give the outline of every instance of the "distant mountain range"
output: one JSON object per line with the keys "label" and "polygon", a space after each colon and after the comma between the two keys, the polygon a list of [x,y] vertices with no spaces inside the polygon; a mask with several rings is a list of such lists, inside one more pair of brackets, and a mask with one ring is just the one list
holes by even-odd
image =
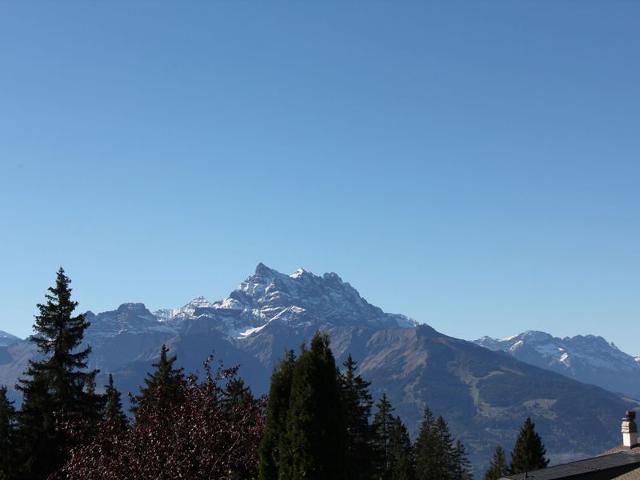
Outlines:
{"label": "distant mountain range", "polygon": [[[318,276],[301,269],[287,276],[259,263],[254,273],[225,299],[213,303],[199,297],[180,308],[150,312],[142,303],[126,303],[111,311],[86,314],[91,323],[85,339],[93,348],[90,364],[102,370],[101,384],[106,374],[113,373],[118,387],[124,391],[135,391],[157,355],[161,344],[165,342],[178,357],[178,362],[188,370],[200,370],[203,360],[213,353],[227,365],[240,364],[242,375],[257,393],[266,393],[272,368],[288,349],[297,349],[318,330],[329,332],[336,357],[342,363],[349,352],[359,361],[361,374],[372,382],[372,392],[377,399],[385,391],[414,435],[417,431],[423,410],[427,406],[447,419],[454,434],[468,445],[477,467],[486,462],[496,444],[511,448],[519,427],[526,416],[533,417],[553,459],[559,461],[594,454],[616,445],[619,439],[619,420],[624,411],[637,406],[636,402],[593,385],[587,385],[545,368],[539,368],[489,346],[489,340],[482,341],[483,346],[450,337],[400,314],[390,314],[369,303],[351,286],[334,273]],[[0,382],[12,387],[35,351],[28,341],[20,341],[0,347]]]}
{"label": "distant mountain range", "polygon": [[524,362],[563,374],[582,382],[597,385],[614,392],[618,392],[636,398],[640,398],[640,364],[638,359],[621,351],[614,344],[607,342],[603,337],[590,335],[559,338],[543,332],[529,331],[503,339],[484,337],[474,342],[495,351],[502,351]]}

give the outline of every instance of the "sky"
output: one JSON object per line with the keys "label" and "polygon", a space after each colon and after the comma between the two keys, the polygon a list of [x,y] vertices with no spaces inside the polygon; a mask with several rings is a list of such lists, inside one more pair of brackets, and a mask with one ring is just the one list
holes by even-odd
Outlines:
{"label": "sky", "polygon": [[195,296],[222,299],[261,263],[287,273],[301,266],[317,274],[333,270],[385,311],[403,313],[453,336],[470,339],[486,335],[502,337],[526,330],[543,330],[555,335],[600,334],[630,354],[640,354],[640,5],[634,1],[335,1],[311,2],[203,1],[143,1],[0,2],[0,329],[22,336],[30,334],[36,308],[62,265],[71,278],[80,310],[104,311],[129,301],[143,302],[151,309],[181,306]]}

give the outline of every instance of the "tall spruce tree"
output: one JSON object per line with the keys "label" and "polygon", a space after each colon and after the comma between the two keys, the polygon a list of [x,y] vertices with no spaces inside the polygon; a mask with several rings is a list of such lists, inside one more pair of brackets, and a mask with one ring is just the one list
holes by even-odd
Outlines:
{"label": "tall spruce tree", "polygon": [[473,480],[472,466],[467,455],[466,449],[461,441],[457,440],[454,445],[452,455],[453,465],[452,480]]}
{"label": "tall spruce tree", "polygon": [[31,360],[25,374],[25,378],[21,378],[17,387],[23,394],[22,409],[18,418],[21,449],[22,477],[32,479],[42,479],[58,469],[63,463],[69,450],[78,438],[85,438],[85,434],[71,436],[69,426],[73,425],[75,430],[84,423],[84,419],[91,418],[97,415],[98,397],[90,387],[95,384],[96,370],[87,370],[87,359],[91,351],[90,347],[80,348],[86,330],[90,325],[83,315],[73,315],[78,303],[71,299],[70,280],[61,267],[57,273],[55,286],[49,288],[45,303],[38,305],[39,314],[35,318],[35,334],[29,339],[36,345],[39,355],[37,360]]}
{"label": "tall spruce tree", "polygon": [[0,480],[10,480],[14,478],[16,471],[15,429],[16,413],[12,402],[8,398],[6,385],[0,388]]}
{"label": "tall spruce tree", "polygon": [[255,401],[254,397],[249,386],[244,381],[242,378],[233,378],[225,385],[225,402],[230,409],[238,405],[245,405],[250,404]]}
{"label": "tall spruce tree", "polygon": [[115,387],[112,374],[109,374],[108,378],[108,382],[105,388],[105,396],[106,400],[105,404],[103,417],[105,421],[119,428],[125,428],[128,422],[126,416],[123,411],[120,392]]}
{"label": "tall spruce tree", "polygon": [[439,416],[436,420],[433,428],[435,445],[435,450],[434,463],[433,467],[438,474],[438,478],[443,480],[452,478],[455,470],[454,448],[449,429],[447,424],[443,417]]}
{"label": "tall spruce tree", "polygon": [[338,382],[338,373],[327,335],[318,333],[312,339],[309,350],[302,352],[295,365],[292,378],[290,402],[286,423],[286,434],[287,450],[281,453],[285,457],[281,461],[280,480],[335,479],[346,479],[346,430],[344,422]]}
{"label": "tall spruce tree", "polygon": [[440,416],[434,420],[432,413],[427,408],[423,417],[419,434],[415,444],[416,478],[419,480],[452,480],[456,469],[455,462],[455,453],[453,444],[449,430],[445,420]]}
{"label": "tall spruce tree", "polygon": [[393,419],[390,431],[389,447],[392,461],[391,471],[390,480],[413,480],[415,477],[411,441],[406,427],[398,416]]}
{"label": "tall spruce tree", "polygon": [[494,454],[489,467],[484,476],[484,480],[498,480],[509,474],[509,467],[507,463],[506,456],[504,449],[499,445],[498,445],[495,450]]}
{"label": "tall spruce tree", "polygon": [[437,476],[433,466],[435,461],[435,444],[436,442],[434,429],[435,421],[433,414],[429,408],[425,408],[418,435],[415,441],[414,445],[415,471],[417,480],[437,480]]}
{"label": "tall spruce tree", "polygon": [[340,376],[341,395],[347,433],[347,448],[346,452],[348,461],[347,470],[348,478],[354,480],[369,480],[373,473],[373,458],[372,429],[369,423],[372,405],[372,397],[369,391],[369,383],[356,373],[357,363],[350,354],[344,364],[345,370]]}
{"label": "tall spruce tree", "polygon": [[541,438],[535,430],[535,425],[531,418],[527,417],[520,431],[511,455],[510,473],[513,474],[529,472],[547,467],[549,461],[546,457],[546,451]]}
{"label": "tall spruce tree", "polygon": [[286,451],[285,444],[286,422],[291,393],[291,387],[295,362],[295,356],[292,350],[286,352],[284,358],[274,370],[272,376],[267,406],[265,428],[259,450],[259,480],[277,480],[279,476],[281,458],[286,456],[280,451]]}
{"label": "tall spruce tree", "polygon": [[138,395],[133,398],[131,411],[136,415],[136,420],[140,420],[140,415],[144,415],[145,411],[151,411],[157,413],[167,410],[182,399],[183,387],[185,383],[185,377],[183,369],[174,367],[177,357],[168,355],[169,349],[164,343],[161,348],[158,362],[151,365],[156,369],[152,373],[148,373]]}
{"label": "tall spruce tree", "polygon": [[375,477],[378,480],[387,480],[391,478],[393,463],[393,459],[391,451],[391,434],[395,418],[393,414],[394,409],[386,394],[384,392],[376,405],[376,412],[374,416],[372,424],[374,451]]}

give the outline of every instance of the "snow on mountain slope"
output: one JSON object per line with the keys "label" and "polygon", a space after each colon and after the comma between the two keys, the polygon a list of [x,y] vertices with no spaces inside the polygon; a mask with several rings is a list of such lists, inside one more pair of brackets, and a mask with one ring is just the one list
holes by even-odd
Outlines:
{"label": "snow on mountain slope", "polygon": [[573,337],[558,338],[544,332],[528,331],[502,340],[486,337],[478,339],[475,343],[495,351],[501,350],[522,361],[566,375],[582,382],[594,384],[610,390],[623,393],[640,399],[640,363],[638,359],[621,351],[612,343],[599,336],[589,335],[580,335]]}
{"label": "snow on mountain slope", "polygon": [[87,332],[88,339],[94,339],[102,337],[111,337],[125,333],[144,333],[150,331],[162,331],[170,333],[175,331],[171,326],[163,323],[141,303],[124,303],[115,310],[95,314],[90,311],[85,313],[85,317],[92,324]]}
{"label": "snow on mountain slope", "polygon": [[9,333],[0,330],[0,347],[3,346],[8,346],[16,343],[20,341],[20,338],[17,337]]}
{"label": "snow on mountain slope", "polygon": [[300,268],[290,275],[280,273],[260,263],[253,274],[240,284],[227,298],[213,302],[199,296],[180,308],[158,310],[152,313],[141,303],[123,303],[117,310],[96,314],[87,311],[87,318],[92,324],[87,336],[92,339],[116,336],[123,333],[141,333],[148,331],[171,333],[217,330],[230,339],[244,339],[258,332],[271,322],[281,322],[292,326],[327,325],[354,325],[380,327],[413,327],[417,323],[402,315],[385,313],[379,308],[368,303],[350,284],[343,282],[337,274],[329,273],[319,276]]}
{"label": "snow on mountain slope", "polygon": [[230,338],[243,339],[259,331],[271,322],[280,322],[292,325],[307,325],[319,323],[337,325],[362,325],[384,327],[413,327],[416,323],[403,315],[389,314],[370,304],[351,286],[334,273],[328,273],[318,276],[301,268],[289,275],[280,273],[260,263],[256,268],[255,273],[249,277],[225,299],[211,303],[202,297],[198,297],[179,309],[156,311],[155,315],[158,320],[166,324],[171,324],[179,328],[191,328],[188,322],[196,320],[220,331]]}

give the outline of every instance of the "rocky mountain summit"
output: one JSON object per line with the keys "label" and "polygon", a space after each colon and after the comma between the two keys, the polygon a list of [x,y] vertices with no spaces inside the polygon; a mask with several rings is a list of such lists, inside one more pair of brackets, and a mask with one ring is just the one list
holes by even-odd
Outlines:
{"label": "rocky mountain summit", "polygon": [[528,331],[517,335],[503,339],[484,337],[474,342],[495,351],[502,351],[526,363],[557,372],[582,382],[597,385],[608,390],[621,393],[640,400],[640,364],[636,358],[621,351],[612,343],[599,336],[587,335],[559,338],[544,332]]}
{"label": "rocky mountain summit", "polygon": [[343,282],[337,274],[329,272],[320,277],[301,268],[289,275],[283,274],[260,263],[253,274],[226,298],[215,302],[210,302],[202,296],[196,298],[181,308],[155,311],[156,319],[179,330],[185,322],[195,320],[209,320],[217,330],[230,339],[242,339],[256,333],[273,322],[297,328],[306,326],[331,324],[336,326],[363,325],[382,328],[395,327],[413,327],[417,323],[404,316],[385,313],[379,308],[368,303],[349,283]]}

